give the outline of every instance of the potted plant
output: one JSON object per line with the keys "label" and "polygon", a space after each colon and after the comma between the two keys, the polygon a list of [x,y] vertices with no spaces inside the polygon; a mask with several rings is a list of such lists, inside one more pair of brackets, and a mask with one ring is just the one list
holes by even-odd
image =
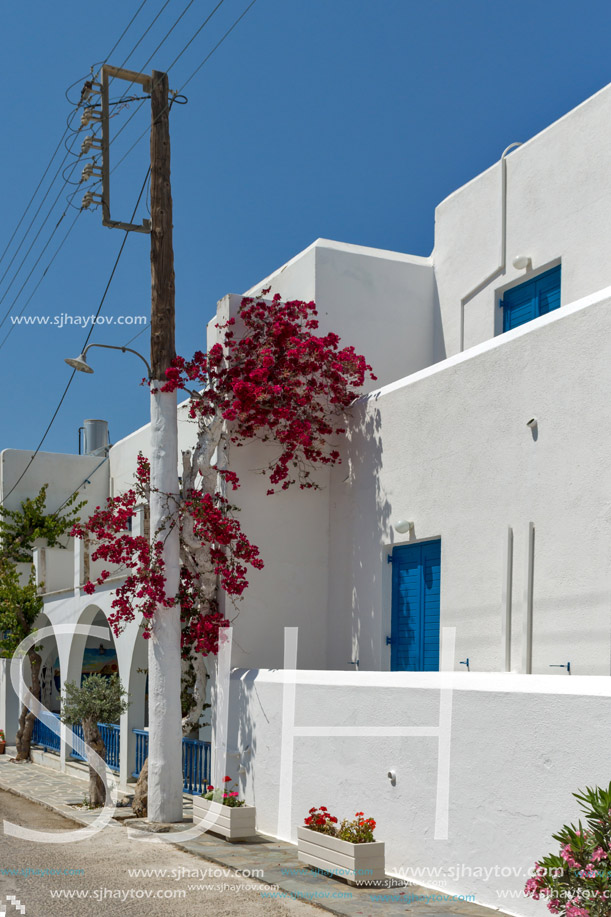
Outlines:
{"label": "potted plant", "polygon": [[4,730],[0,729],[0,754],[4,754],[5,752],[6,742]]}
{"label": "potted plant", "polygon": [[256,807],[247,805],[245,801],[240,799],[238,790],[229,786],[232,778],[226,775],[223,779],[223,787],[216,789],[212,785],[208,785],[205,793],[193,797],[193,815],[194,823],[202,819],[210,820],[210,816],[214,815],[215,819],[207,830],[221,835],[231,842],[254,836],[256,832]]}
{"label": "potted plant", "polygon": [[366,885],[377,884],[385,880],[384,851],[384,842],[375,841],[373,833],[377,823],[371,818],[365,818],[364,812],[357,812],[352,820],[344,819],[340,824],[336,817],[330,814],[325,806],[310,809],[303,826],[298,828],[298,857],[301,862],[330,874],[335,877],[344,879],[351,885]]}

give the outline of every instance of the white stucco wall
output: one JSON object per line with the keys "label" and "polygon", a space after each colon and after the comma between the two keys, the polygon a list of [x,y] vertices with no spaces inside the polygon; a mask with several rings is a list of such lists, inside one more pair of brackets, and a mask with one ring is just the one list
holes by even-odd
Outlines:
{"label": "white stucco wall", "polygon": [[[138,455],[141,451],[145,457],[150,458],[151,451],[150,432],[150,423],[147,423],[119,441],[111,448],[109,453],[112,496],[116,496],[133,487]],[[181,471],[181,451],[192,448],[194,444],[197,430],[195,423],[188,418],[186,402],[181,402],[178,406],[178,439],[179,461],[179,475]]]}
{"label": "white stucco wall", "polygon": [[[533,671],[566,677],[566,670],[548,667],[570,661],[574,674],[609,675],[611,652],[611,481],[608,476],[611,367],[611,288],[384,388],[368,398],[346,449],[346,465],[333,472],[331,495],[328,667],[341,669],[349,658],[359,658],[362,669],[389,668],[390,652],[383,639],[390,633],[391,569],[385,558],[391,545],[408,541],[392,529],[398,519],[414,520],[413,540],[441,539],[441,625],[457,627],[456,666],[469,656],[472,670],[502,671],[503,556],[508,525],[514,530],[512,669],[522,672],[528,525],[535,524]],[[526,422],[533,416],[539,420],[536,440]]]}
{"label": "white stucco wall", "polygon": [[[528,141],[507,156],[507,271],[465,305],[465,349],[490,338],[502,328],[498,299],[501,290],[529,276],[511,265],[517,255],[531,256],[534,272],[562,261],[561,303],[565,305],[611,284],[611,265],[608,254],[611,237],[608,215],[611,186],[611,130],[611,84],[531,139],[508,137],[507,142],[522,139]],[[500,166],[499,162],[441,202],[436,209],[434,260],[447,356],[459,352],[461,300],[499,266],[501,222],[500,205]]]}
{"label": "white stucco wall", "polygon": [[0,451],[0,498],[7,509],[17,510],[24,499],[36,497],[44,484],[48,484],[46,511],[55,512],[80,485],[78,499],[87,501],[81,513],[86,516],[101,502],[105,500],[108,492],[109,464],[103,457],[88,455],[78,455],[39,452],[14,491],[5,499],[32,458],[33,452],[8,448]]}
{"label": "white stucco wall", "polygon": [[[378,673],[296,672],[295,717],[288,717],[290,692],[283,698],[284,671],[237,671],[232,674],[228,744],[231,767],[245,766],[241,784],[247,802],[257,806],[257,830],[296,842],[296,829],[312,806],[326,805],[340,820],[362,810],[377,821],[376,838],[386,843],[386,871],[453,895],[475,895],[478,903],[525,917],[546,914],[545,905],[519,895],[537,858],[559,849],[551,834],[581,815],[573,793],[588,786],[607,785],[611,742],[607,725],[611,690],[609,678],[575,678],[562,681],[549,676],[451,675],[451,727],[442,733],[441,746],[449,739],[449,755],[441,760],[449,765],[448,810],[447,838],[435,839],[436,796],[440,740],[434,736],[343,736],[333,733],[333,727],[431,727],[440,723],[440,676],[433,673]],[[331,727],[329,736],[297,735],[291,741],[282,723],[302,727]],[[282,753],[294,756],[285,785],[280,780]],[[386,774],[396,771],[396,786]]]}
{"label": "white stucco wall", "polygon": [[270,296],[279,292],[283,299],[314,300],[318,309],[321,334],[332,331],[340,335],[343,345],[351,345],[368,360],[382,385],[429,365],[446,353],[438,352],[437,327],[438,308],[432,259],[322,239],[318,239],[308,248],[248,291],[246,295],[252,295],[271,285]]}

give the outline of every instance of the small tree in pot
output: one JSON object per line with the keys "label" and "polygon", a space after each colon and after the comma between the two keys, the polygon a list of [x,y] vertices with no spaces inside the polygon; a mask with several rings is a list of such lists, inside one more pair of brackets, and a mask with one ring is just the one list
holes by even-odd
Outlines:
{"label": "small tree in pot", "polygon": [[80,688],[75,683],[65,683],[64,688],[65,693],[61,717],[62,722],[68,725],[82,724],[89,770],[89,802],[92,807],[103,806],[106,798],[105,783],[92,766],[90,752],[91,748],[105,761],[106,749],[98,728],[98,722],[111,723],[118,721],[120,715],[126,711],[129,701],[117,674],[110,677],[97,674],[93,674],[86,678]]}

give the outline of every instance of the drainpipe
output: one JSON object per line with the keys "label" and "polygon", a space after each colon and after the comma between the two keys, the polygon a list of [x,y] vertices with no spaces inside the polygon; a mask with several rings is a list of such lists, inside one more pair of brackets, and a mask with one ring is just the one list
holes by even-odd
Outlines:
{"label": "drainpipe", "polygon": [[499,266],[475,287],[466,294],[461,300],[460,331],[460,352],[464,351],[464,327],[465,305],[480,292],[493,280],[501,274],[505,272],[506,264],[507,197],[507,182],[506,155],[514,148],[521,145],[521,142],[513,142],[503,152],[500,160],[501,174],[501,238],[500,245]]}

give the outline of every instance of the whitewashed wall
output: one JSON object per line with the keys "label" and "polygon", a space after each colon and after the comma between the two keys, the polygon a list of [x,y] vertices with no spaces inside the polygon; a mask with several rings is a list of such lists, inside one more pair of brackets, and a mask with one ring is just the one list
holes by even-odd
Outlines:
{"label": "whitewashed wall", "polygon": [[[551,314],[385,388],[368,399],[347,450],[347,465],[334,472],[331,491],[330,584],[327,639],[329,668],[343,668],[352,651],[365,669],[389,669],[390,651],[383,640],[390,631],[390,566],[385,562],[389,547],[408,538],[393,531],[393,523],[403,518],[415,521],[413,541],[441,537],[441,625],[457,627],[456,666],[469,656],[472,670],[503,670],[501,631],[504,553],[508,526],[514,529],[512,669],[522,672],[528,525],[535,524],[533,671],[567,677],[564,669],[548,667],[570,661],[574,674],[609,675],[611,652],[611,478],[608,474],[611,370],[611,289]],[[537,439],[526,424],[532,416],[538,419]]]}
{"label": "whitewashed wall", "polygon": [[[520,254],[532,257],[534,271],[562,261],[561,301],[564,305],[611,284],[611,262],[608,256],[611,237],[608,215],[611,190],[611,84],[531,139],[508,136],[506,141],[528,141],[507,156],[507,271],[465,305],[465,349],[490,338],[502,327],[498,299],[502,289],[528,276],[512,267],[512,259]],[[501,222],[500,203],[500,167],[499,162],[453,193],[436,208],[435,245],[433,255],[441,309],[445,348],[448,356],[460,351],[460,300],[499,266]]]}
{"label": "whitewashed wall", "polygon": [[279,292],[283,299],[315,300],[318,309],[321,333],[332,331],[340,335],[343,345],[350,345],[366,356],[381,384],[385,384],[430,364],[445,355],[439,337],[439,314],[432,261],[427,258],[322,239],[318,239],[308,248],[247,292],[252,295],[271,285],[270,296]]}
{"label": "whitewashed wall", "polygon": [[[297,671],[294,719],[285,715],[292,708],[283,695],[284,671],[239,671],[232,673],[228,741],[231,766],[245,765],[241,781],[246,800],[257,807],[257,829],[296,842],[296,829],[312,806],[326,805],[337,817],[351,817],[360,810],[377,821],[376,838],[386,842],[386,871],[454,895],[475,895],[478,903],[525,917],[547,914],[545,906],[519,895],[537,858],[558,849],[551,836],[566,822],[578,820],[580,812],[572,793],[587,786],[608,785],[611,744],[608,727],[611,684],[607,678],[572,678],[561,682],[550,676],[478,675],[454,674],[451,678],[451,714],[449,762],[449,797],[448,822],[447,839],[435,839],[436,798],[439,758],[437,737],[337,736],[331,727],[385,727],[436,726],[439,722],[439,675],[432,673],[350,673]],[[330,736],[296,736],[291,743],[282,719],[299,727],[330,727]],[[288,767],[286,786],[280,784],[281,763]],[[396,786],[386,775],[396,771]]]}
{"label": "whitewashed wall", "polygon": [[88,514],[108,495],[109,463],[101,457],[90,455],[77,455],[49,453],[38,453],[36,457],[13,492],[6,500],[4,495],[9,493],[29,463],[33,453],[29,451],[12,449],[4,449],[0,454],[0,494],[3,504],[9,509],[19,509],[21,502],[27,498],[34,498],[45,483],[49,485],[47,493],[47,512],[55,512],[80,484],[79,500],[85,500],[87,504],[81,513]]}

